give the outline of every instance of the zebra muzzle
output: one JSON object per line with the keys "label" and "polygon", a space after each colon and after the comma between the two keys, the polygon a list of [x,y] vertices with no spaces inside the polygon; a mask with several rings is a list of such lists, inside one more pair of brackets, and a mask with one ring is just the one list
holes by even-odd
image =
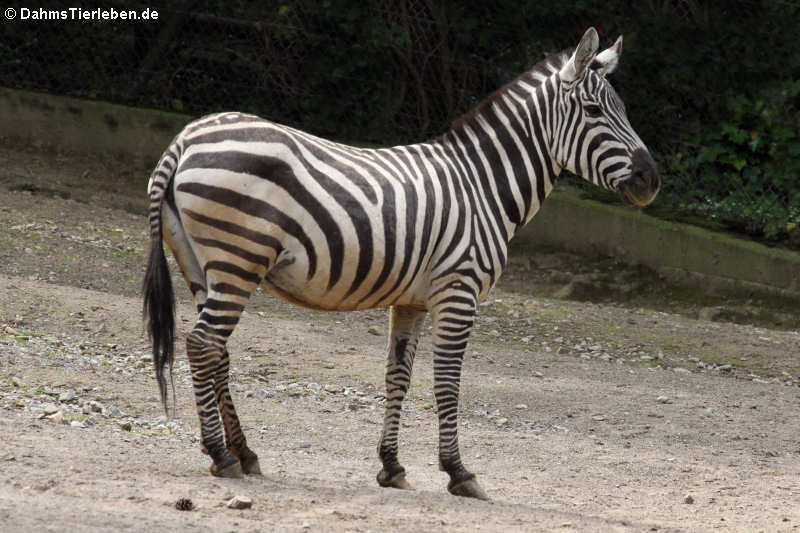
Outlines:
{"label": "zebra muzzle", "polygon": [[660,176],[654,160],[647,150],[640,148],[634,151],[631,158],[632,162],[632,168],[630,176],[618,183],[618,191],[623,200],[628,203],[636,206],[643,207],[649,205],[656,197],[660,189]]}

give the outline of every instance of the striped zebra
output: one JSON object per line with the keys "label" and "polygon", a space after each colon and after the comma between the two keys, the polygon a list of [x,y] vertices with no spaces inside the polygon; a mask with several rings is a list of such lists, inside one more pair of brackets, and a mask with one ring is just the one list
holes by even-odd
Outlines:
{"label": "striped zebra", "polygon": [[235,113],[212,114],[187,125],[165,151],[149,181],[151,249],[142,291],[162,404],[168,402],[164,366],[173,367],[174,299],[162,243],[166,239],[193,295],[199,315],[186,341],[204,451],[213,458],[212,474],[231,478],[261,472],[257,456],[246,443],[228,388],[229,355],[225,345],[253,291],[260,285],[272,296],[312,309],[337,311],[389,307],[390,325],[384,424],[378,447],[382,467],[376,479],[382,487],[410,488],[398,458],[398,432],[402,402],[407,391],[424,319],[429,312],[433,326],[434,394],[438,412],[440,469],[450,474],[448,489],[452,494],[480,498],[488,497],[459,457],[457,418],[462,361],[478,304],[495,284],[506,263],[509,239],[536,214],[563,168],[599,186],[618,192],[627,203],[647,205],[659,190],[659,176],[650,154],[627,120],[623,104],[605,77],[616,68],[622,40],[597,55],[599,39],[594,29],[588,29],[576,49],[551,56],[498,91],[439,138],[420,144],[380,149],[358,148],[339,144],[250,115]]}

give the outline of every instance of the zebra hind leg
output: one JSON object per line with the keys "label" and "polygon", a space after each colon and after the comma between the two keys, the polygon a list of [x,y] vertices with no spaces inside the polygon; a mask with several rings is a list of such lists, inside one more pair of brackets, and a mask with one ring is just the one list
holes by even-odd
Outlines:
{"label": "zebra hind leg", "polygon": [[[212,474],[229,477],[240,477],[245,473],[260,473],[258,458],[247,446],[229,390],[229,356],[225,343],[235,327],[251,293],[261,281],[270,262],[267,257],[247,256],[258,260],[243,264],[240,249],[211,239],[194,237],[194,248],[173,203],[164,203],[163,213],[165,230],[164,237],[174,254],[197,306],[198,318],[193,331],[187,338],[187,353],[190,362],[202,437],[201,450],[213,458]],[[198,250],[203,254],[198,258]]]}
{"label": "zebra hind leg", "polygon": [[223,423],[227,447],[233,455],[239,458],[243,472],[247,474],[262,474],[257,455],[248,447],[233,403],[228,384],[229,380],[229,354],[227,348],[223,354],[214,378],[216,396]]}
{"label": "zebra hind leg", "polygon": [[211,457],[213,462],[210,471],[214,476],[239,478],[244,476],[239,459],[227,448],[223,433],[215,390],[215,376],[225,350],[224,345],[207,333],[208,325],[201,320],[205,312],[201,312],[200,317],[195,327],[187,337],[187,353],[190,364],[197,410],[199,416],[203,451]]}
{"label": "zebra hind leg", "polygon": [[241,477],[246,473],[260,473],[257,456],[247,447],[231,397],[228,385],[229,375],[229,358],[226,346],[227,340],[237,324],[250,294],[258,283],[243,283],[237,286],[222,282],[216,283],[210,280],[208,284],[210,289],[194,328],[187,338],[187,353],[190,364],[200,425],[203,448],[213,460],[212,474],[223,477]]}
{"label": "zebra hind leg", "polygon": [[408,308],[392,307],[390,311],[390,327],[389,352],[386,373],[386,402],[384,424],[378,448],[378,453],[383,466],[376,478],[380,486],[404,489],[412,489],[405,477],[405,470],[398,461],[398,434],[402,404],[409,386],[416,349],[426,312]]}
{"label": "zebra hind leg", "polygon": [[458,418],[460,379],[463,357],[474,320],[475,305],[473,297],[460,294],[443,298],[432,312],[434,335],[434,393],[439,421],[439,453],[440,469],[448,473],[450,477],[448,491],[454,495],[489,500],[488,496],[477,481],[475,475],[467,470],[461,461],[458,440]]}

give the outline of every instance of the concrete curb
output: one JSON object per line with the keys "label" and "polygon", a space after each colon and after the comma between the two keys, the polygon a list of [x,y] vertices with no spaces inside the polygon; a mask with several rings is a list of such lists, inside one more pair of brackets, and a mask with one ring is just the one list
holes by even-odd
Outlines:
{"label": "concrete curb", "polygon": [[619,207],[579,198],[575,191],[554,191],[531,222],[515,237],[517,242],[558,247],[585,254],[616,257],[625,262],[643,264],[675,281],[700,287],[704,290],[747,292],[766,292],[800,300],[800,253],[768,247],[758,243],[684,224],[670,222],[648,216],[633,208]]}
{"label": "concrete curb", "polygon": [[154,110],[140,109],[109,103],[0,87],[0,136],[20,140],[38,147],[55,147],[61,150],[80,152],[106,153],[111,157],[118,157],[133,163],[152,167],[173,138],[192,117],[184,115]]}

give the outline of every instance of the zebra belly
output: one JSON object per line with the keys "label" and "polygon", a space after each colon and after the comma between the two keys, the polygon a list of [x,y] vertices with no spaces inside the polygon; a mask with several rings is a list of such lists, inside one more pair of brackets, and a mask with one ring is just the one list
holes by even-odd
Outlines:
{"label": "zebra belly", "polygon": [[[344,286],[329,288],[318,280],[307,278],[307,258],[298,257],[291,253],[283,252],[273,267],[267,273],[261,285],[265,292],[290,303],[315,310],[336,311],[344,311],[359,310],[396,305],[412,306],[424,309],[424,298],[415,294],[415,290],[395,291],[387,292],[396,277],[389,277],[389,283],[384,284],[371,294],[355,293],[348,296]],[[383,293],[387,293],[385,298],[380,297]]]}
{"label": "zebra belly", "polygon": [[274,265],[267,273],[261,285],[268,294],[294,304],[313,309],[322,310],[337,310],[339,305],[329,294],[325,297],[325,291],[320,289],[319,284],[307,278],[307,259],[298,261],[298,255],[291,252],[283,252],[276,261]]}

